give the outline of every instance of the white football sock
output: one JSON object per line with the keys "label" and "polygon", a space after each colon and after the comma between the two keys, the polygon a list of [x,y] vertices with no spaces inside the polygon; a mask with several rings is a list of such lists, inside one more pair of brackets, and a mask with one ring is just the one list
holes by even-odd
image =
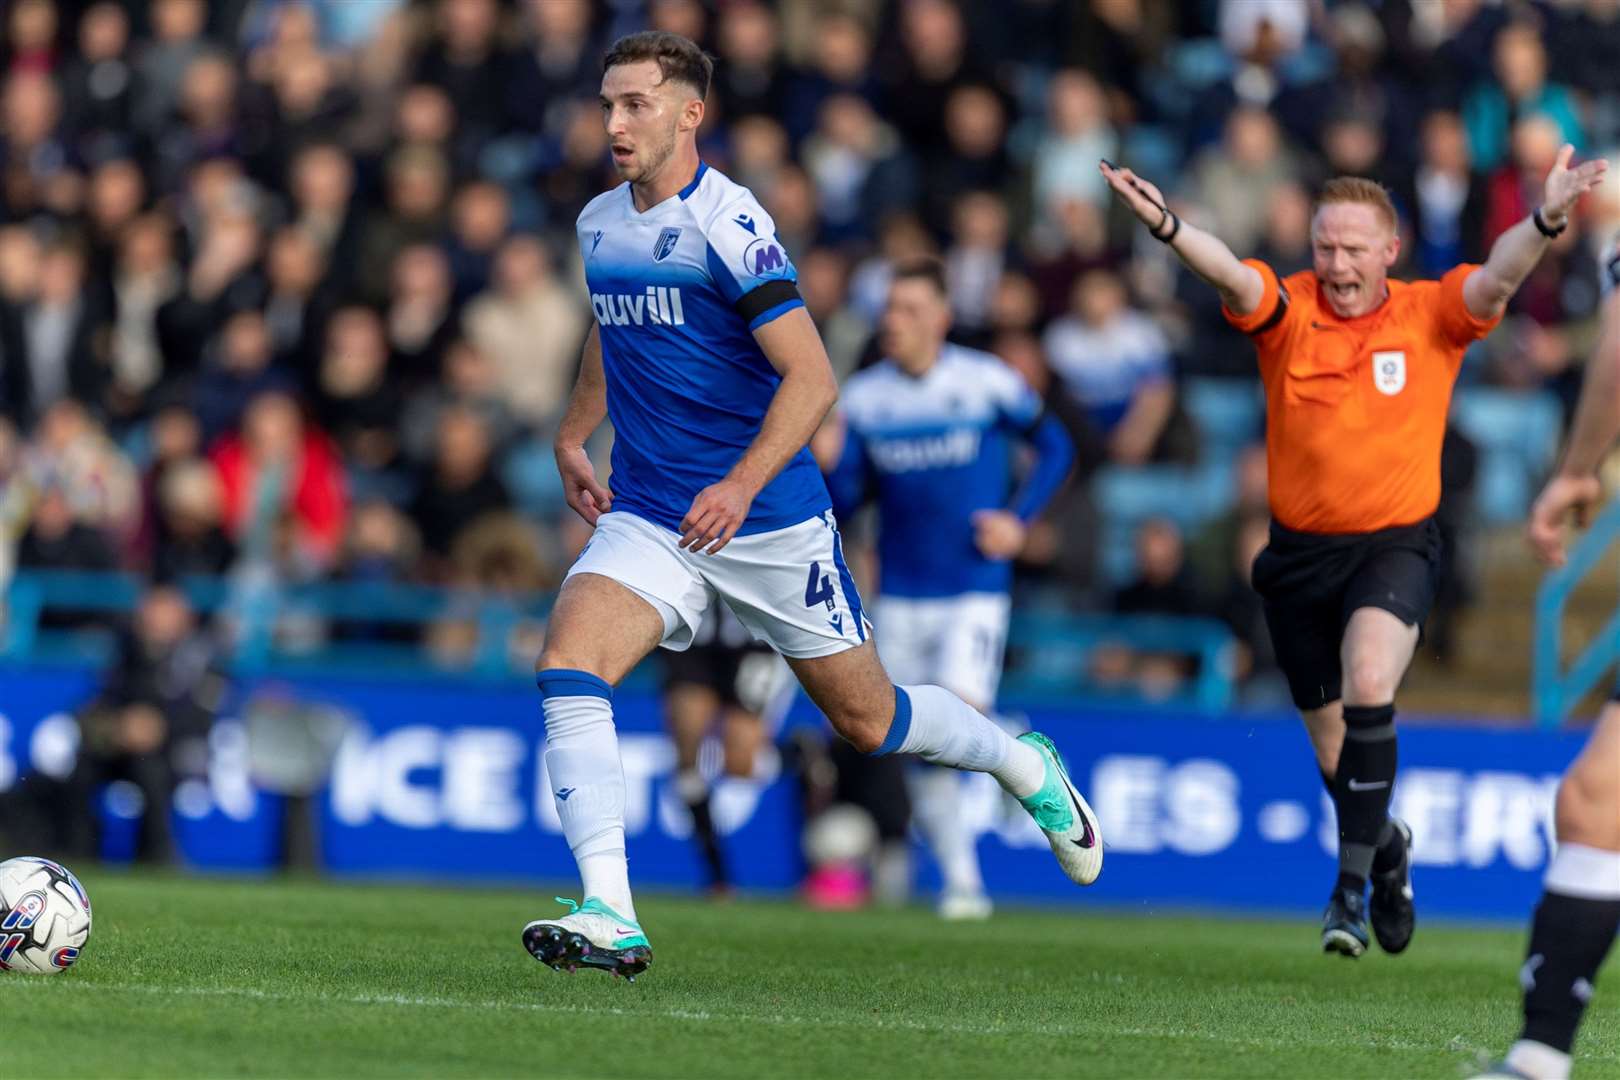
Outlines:
{"label": "white football sock", "polygon": [[1572,843],[1565,843],[1558,846],[1545,874],[1544,885],[1547,891],[1581,899],[1598,900],[1620,899],[1620,851],[1613,851]]}
{"label": "white football sock", "polygon": [[584,671],[553,669],[538,674],[547,731],[545,762],[559,819],[581,873],[584,897],[597,897],[623,917],[636,919],[629,885],[624,828],[626,789],[611,706],[611,689],[606,682]]}
{"label": "white football sock", "polygon": [[1045,761],[1035,749],[1012,738],[1007,732],[950,692],[936,686],[896,687],[896,711],[892,726],[883,744],[874,753],[916,754],[931,763],[969,771],[989,772],[1016,797],[1024,798],[1040,790],[1045,780]]}

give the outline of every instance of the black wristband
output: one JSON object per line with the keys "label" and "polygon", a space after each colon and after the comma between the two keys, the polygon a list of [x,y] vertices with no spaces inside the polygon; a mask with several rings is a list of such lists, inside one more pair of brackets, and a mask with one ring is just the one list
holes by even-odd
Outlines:
{"label": "black wristband", "polygon": [[1615,252],[1607,262],[1606,267],[1611,282],[1616,289],[1620,289],[1620,248],[1617,248]]}
{"label": "black wristband", "polygon": [[[1170,244],[1179,232],[1181,224],[1179,217],[1166,208],[1164,212],[1166,217],[1161,220],[1158,228],[1150,231],[1150,235],[1164,244]],[[1168,232],[1162,232],[1167,220],[1169,224]]]}
{"label": "black wristband", "polygon": [[1550,239],[1556,238],[1568,228],[1568,221],[1567,217],[1562,225],[1555,228],[1551,227],[1546,221],[1543,214],[1543,208],[1538,206],[1533,212],[1532,219],[1535,226],[1543,235]]}

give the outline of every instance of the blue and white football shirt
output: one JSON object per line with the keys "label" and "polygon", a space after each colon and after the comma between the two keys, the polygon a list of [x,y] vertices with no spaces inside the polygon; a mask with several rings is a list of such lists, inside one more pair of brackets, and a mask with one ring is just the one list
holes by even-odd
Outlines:
{"label": "blue and white football shirt", "polygon": [[[601,340],[609,417],[615,429],[611,481],[614,506],[676,531],[697,492],[723,478],[756,437],[780,379],[752,335],[752,331],[802,304],[796,286],[796,270],[775,235],[774,224],[749,191],[701,163],[693,180],[677,194],[641,213],[635,209],[629,182],[598,196],[585,207],[577,222],[587,284]],[[808,449],[802,449],[755,499],[741,535],[789,528],[830,508],[827,488]]]}
{"label": "blue and white football shirt", "polygon": [[[1011,563],[986,558],[976,546],[973,513],[986,509],[1009,509],[1027,521],[1039,513],[1067,476],[1073,457],[1073,443],[1057,419],[1044,414],[1041,400],[1017,372],[992,355],[947,343],[935,365],[919,378],[908,374],[889,359],[854,375],[845,384],[841,398],[847,432],[843,453],[829,480],[837,514],[848,515],[869,497],[875,497],[880,514],[878,546],[881,588],[884,595],[919,598],[1006,591],[1011,583]],[[1018,440],[1028,440],[1038,456],[1014,498],[1012,449]]]}

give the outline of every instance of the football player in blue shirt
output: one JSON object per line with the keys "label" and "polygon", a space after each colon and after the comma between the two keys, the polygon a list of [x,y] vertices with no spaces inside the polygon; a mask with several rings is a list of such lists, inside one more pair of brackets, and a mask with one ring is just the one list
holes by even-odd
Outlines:
{"label": "football player in blue shirt", "polygon": [[[585,899],[567,914],[530,923],[521,936],[531,955],[558,970],[586,966],[634,977],[652,961],[651,948],[634,912],[624,851],[625,786],[613,720],[612,687],[655,647],[686,648],[712,598],[723,600],[751,632],[779,651],[838,733],[863,752],[915,754],[932,763],[990,773],[1030,811],[1070,879],[1088,885],[1100,873],[1103,851],[1096,819],[1070,780],[1050,740],[1032,732],[1017,740],[943,688],[894,685],[880,663],[843,555],[828,492],[807,444],[838,395],[834,376],[770,217],[749,192],[701,162],[695,148],[713,63],[695,44],[676,35],[651,31],[621,38],[605,57],[600,102],[614,166],[626,182],[591,201],[578,218],[578,234],[595,321],[554,447],[568,502],[596,531],[570,571],[551,615],[537,669],[547,734],[545,765],[562,828],[580,869]],[[605,418],[614,424],[611,488],[597,479],[583,445]]]}
{"label": "football player in blue shirt", "polygon": [[[883,361],[847,379],[842,396],[843,432],[830,423],[812,444],[825,468],[836,515],[846,519],[871,497],[879,504],[879,653],[891,677],[902,683],[931,683],[945,688],[982,713],[994,708],[1010,613],[1011,560],[1022,550],[1028,524],[1056,492],[1073,462],[1074,448],[1065,430],[1016,371],[992,355],[946,342],[952,314],[942,265],[926,258],[896,268],[881,326]],[[973,838],[961,822],[962,778],[950,770],[924,766],[908,776],[916,821],[939,863],[944,883],[938,912],[949,919],[985,918],[990,914]],[[1011,492],[1013,453],[1019,441],[1029,443],[1036,455],[1020,491]]]}

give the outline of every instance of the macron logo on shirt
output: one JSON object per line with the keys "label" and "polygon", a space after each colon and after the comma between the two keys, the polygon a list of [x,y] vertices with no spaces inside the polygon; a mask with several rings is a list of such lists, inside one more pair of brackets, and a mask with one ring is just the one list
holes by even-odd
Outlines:
{"label": "macron logo on shirt", "polygon": [[600,326],[686,325],[680,288],[673,287],[648,287],[644,293],[591,293],[590,300],[596,318]]}

